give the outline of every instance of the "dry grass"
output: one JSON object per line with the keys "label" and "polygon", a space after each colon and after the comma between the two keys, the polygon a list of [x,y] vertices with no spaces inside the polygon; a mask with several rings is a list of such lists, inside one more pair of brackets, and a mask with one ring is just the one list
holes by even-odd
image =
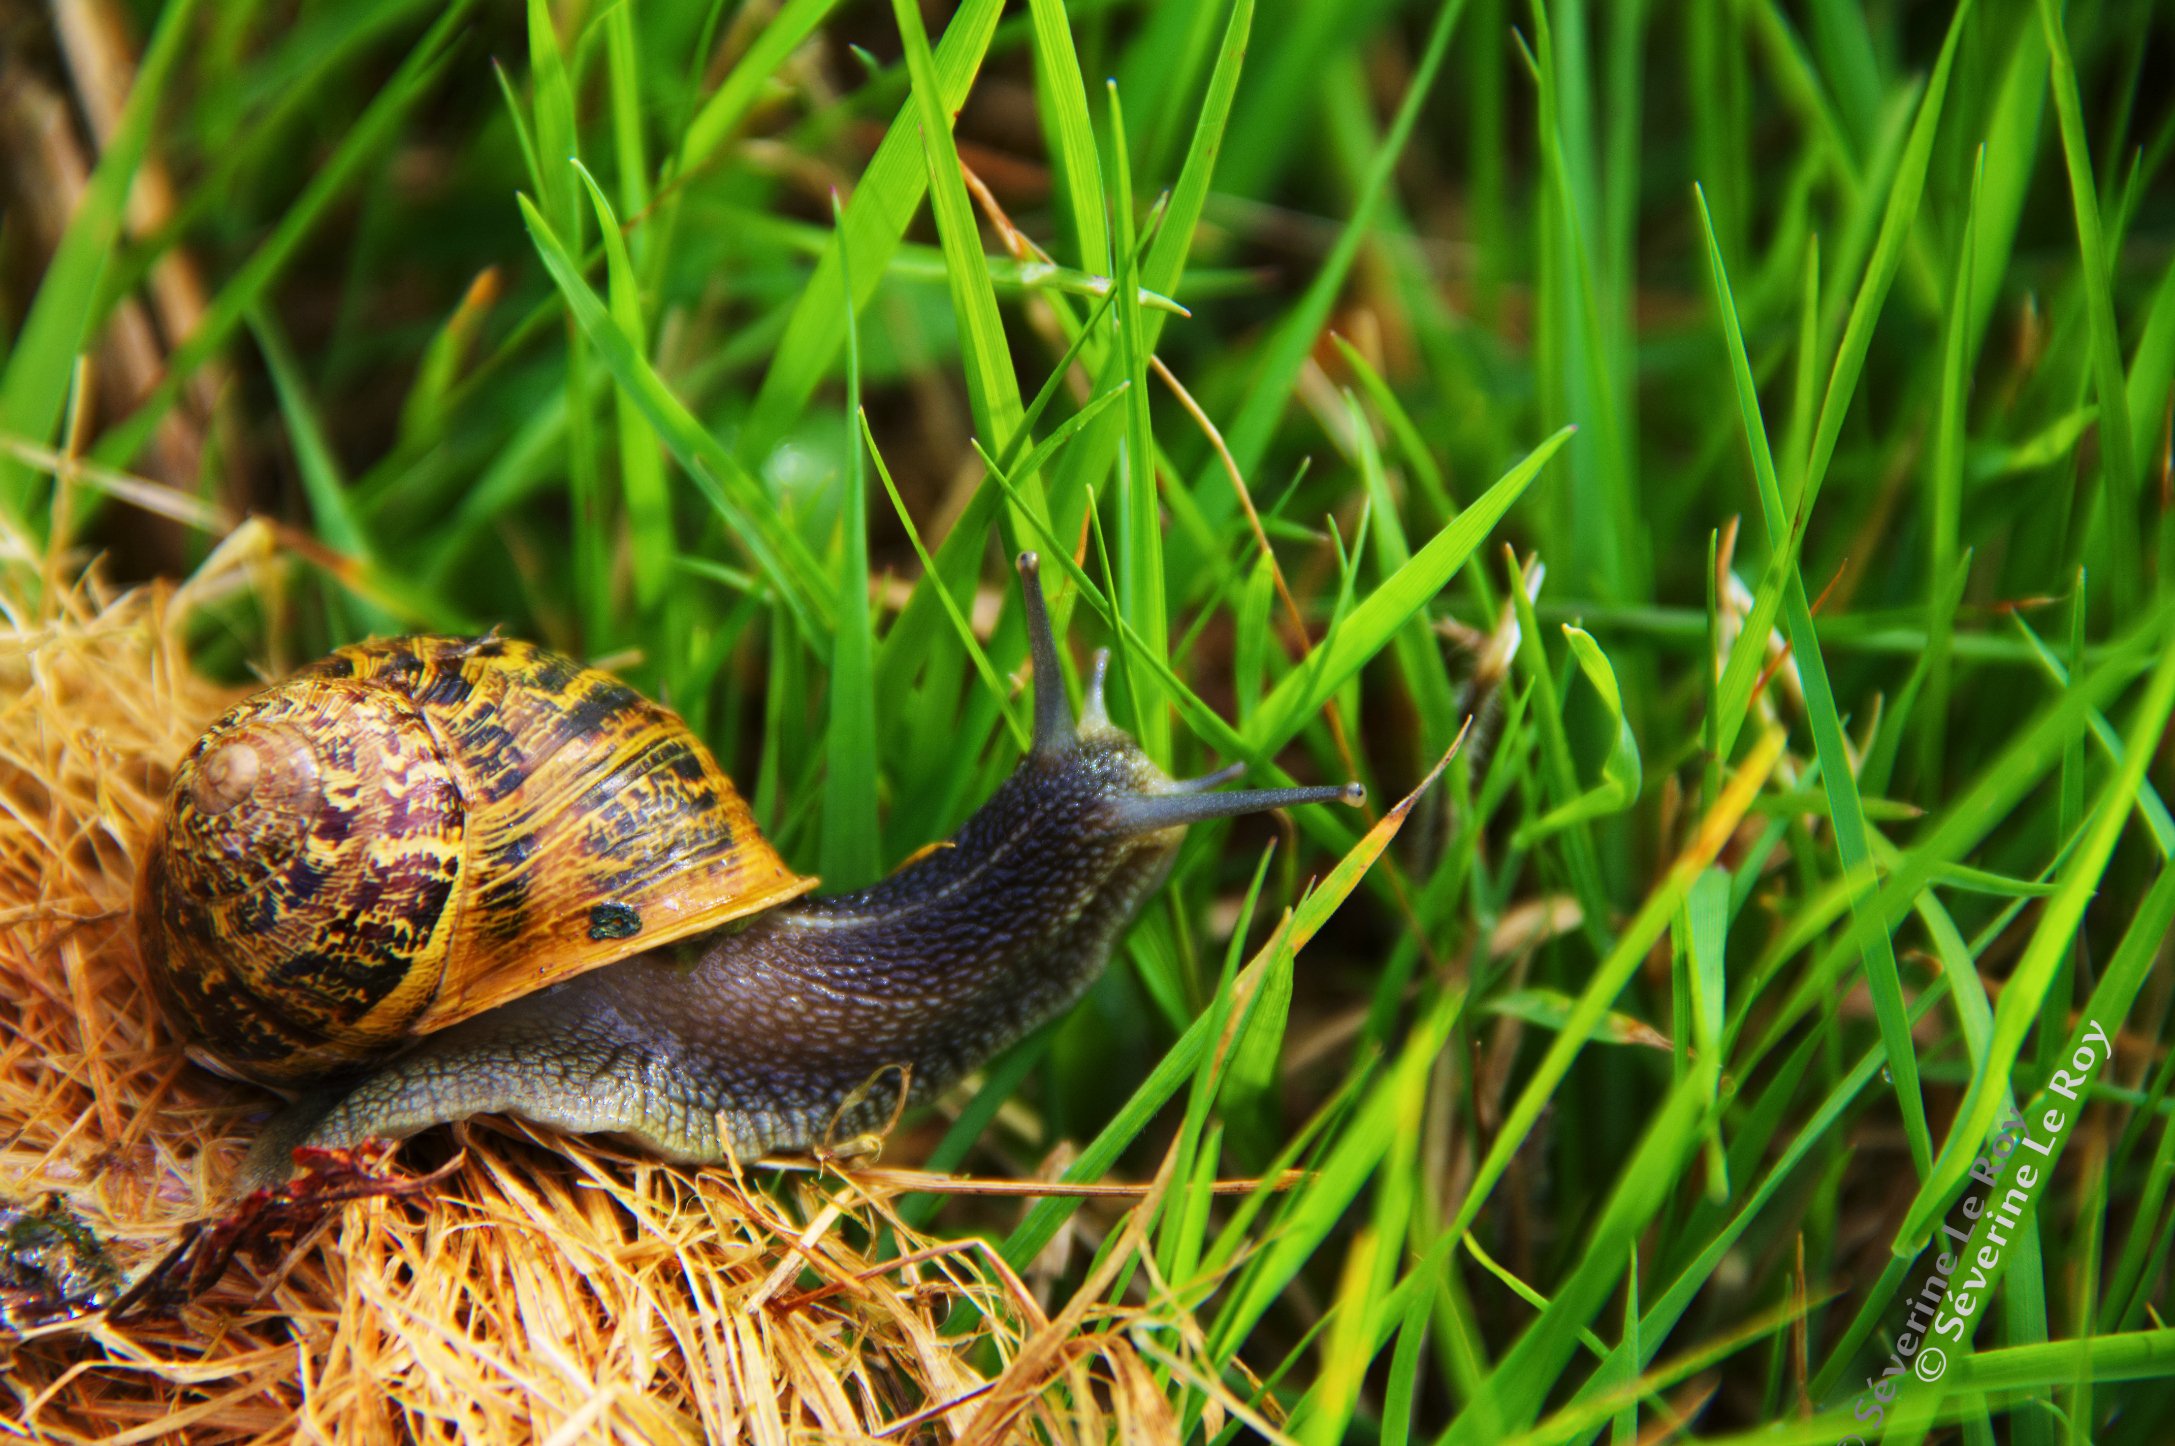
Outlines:
{"label": "dry grass", "polygon": [[[1120,1265],[1137,1260],[1139,1207],[1078,1298],[1050,1312],[977,1241],[943,1244],[905,1227],[891,1208],[914,1176],[802,1174],[766,1191],[725,1171],[668,1169],[577,1140],[540,1145],[507,1126],[466,1129],[466,1159],[434,1192],[351,1204],[271,1271],[240,1266],[176,1319],[79,1320],[0,1340],[0,1428],[51,1440],[837,1440],[1162,1439],[1174,1424],[1140,1349],[1181,1370],[1199,1334],[1182,1314],[1160,1308],[1152,1343],[1142,1312],[1104,1307]],[[188,585],[110,596],[92,582],[54,589],[37,617],[8,606],[0,649],[0,1202],[60,1191],[133,1275],[162,1255],[189,1224],[211,1217],[264,1096],[191,1065],[146,992],[129,913],[138,844],[160,803],[168,768],[228,696],[191,673],[180,640],[183,622],[205,599],[243,583],[262,547],[246,536],[220,552]]]}

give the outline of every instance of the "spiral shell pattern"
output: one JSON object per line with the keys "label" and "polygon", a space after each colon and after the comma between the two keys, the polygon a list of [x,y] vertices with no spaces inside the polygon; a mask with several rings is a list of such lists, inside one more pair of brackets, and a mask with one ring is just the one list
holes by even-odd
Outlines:
{"label": "spiral shell pattern", "polygon": [[282,1082],[310,1078],[393,1051],[407,1041],[547,985],[795,896],[815,884],[788,871],[710,755],[677,717],[603,673],[516,640],[412,637],[351,646],[235,707],[184,758],[139,880],[138,922],[146,960],[163,1003],[218,1060],[247,1075]]}

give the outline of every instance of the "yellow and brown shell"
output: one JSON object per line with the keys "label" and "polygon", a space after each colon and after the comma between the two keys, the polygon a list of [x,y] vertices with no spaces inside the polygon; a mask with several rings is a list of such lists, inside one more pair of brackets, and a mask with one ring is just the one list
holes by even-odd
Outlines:
{"label": "yellow and brown shell", "polygon": [[351,645],[235,707],[183,759],[139,877],[137,911],[145,959],[164,1004],[224,1064],[261,1080],[296,1081],[365,1060],[523,994],[793,898],[817,882],[793,874],[759,832],[743,799],[681,719],[606,674],[521,641],[420,636]]}

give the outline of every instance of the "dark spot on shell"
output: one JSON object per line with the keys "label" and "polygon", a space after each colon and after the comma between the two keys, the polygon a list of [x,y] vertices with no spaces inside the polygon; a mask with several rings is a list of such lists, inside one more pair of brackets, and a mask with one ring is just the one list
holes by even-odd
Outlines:
{"label": "dark spot on shell", "polygon": [[298,952],[275,962],[272,971],[277,978],[289,982],[305,981],[312,982],[333,975],[342,970],[343,962],[324,952],[312,950]]}
{"label": "dark spot on shell", "polygon": [[619,903],[599,904],[591,910],[589,935],[592,940],[602,941],[630,938],[639,933],[642,926],[639,913],[632,907]]}
{"label": "dark spot on shell", "polygon": [[643,700],[631,689],[614,681],[605,680],[596,684],[589,692],[572,700],[564,709],[565,726],[576,736],[585,737],[600,733],[617,717],[643,705]]}
{"label": "dark spot on shell", "polygon": [[474,683],[455,666],[439,670],[428,684],[416,693],[415,700],[420,707],[452,709],[465,704],[473,691]]}
{"label": "dark spot on shell", "polygon": [[460,738],[461,750],[468,763],[477,795],[485,803],[500,802],[521,788],[529,778],[532,766],[526,750],[510,729],[499,723],[482,718],[466,718]]}
{"label": "dark spot on shell", "polygon": [[314,730],[312,744],[322,768],[339,778],[357,772],[360,753],[365,741],[352,731],[338,728]]}
{"label": "dark spot on shell", "polygon": [[[232,901],[227,929],[234,938],[246,938],[271,932],[279,925],[283,916],[283,891],[275,888],[247,890]],[[202,929],[205,934],[216,938],[216,930],[207,922]]]}
{"label": "dark spot on shell", "polygon": [[402,642],[387,646],[378,678],[387,685],[412,694],[415,682],[425,670],[424,660],[406,646]]}
{"label": "dark spot on shell", "polygon": [[380,948],[352,953],[338,947],[300,952],[275,962],[269,974],[278,987],[266,989],[252,1006],[274,1020],[283,1020],[308,1030],[320,1031],[327,1020],[345,1025],[359,1019],[403,981],[411,964],[407,958]]}
{"label": "dark spot on shell", "polygon": [[480,925],[490,937],[501,939],[518,938],[524,926],[532,879],[523,865],[538,849],[534,835],[524,832],[511,835],[486,849],[479,861],[478,879],[489,880],[478,887],[473,902]]}
{"label": "dark spot on shell", "polygon": [[565,692],[580,671],[579,665],[562,655],[541,649],[534,649],[531,658],[527,660],[528,674],[527,682],[541,692],[556,695]]}
{"label": "dark spot on shell", "polygon": [[305,860],[296,860],[288,870],[284,891],[290,903],[297,907],[307,907],[322,892],[327,880],[327,873]]}
{"label": "dark spot on shell", "polygon": [[335,851],[350,835],[357,819],[357,810],[340,800],[327,800],[310,822],[309,834]]}

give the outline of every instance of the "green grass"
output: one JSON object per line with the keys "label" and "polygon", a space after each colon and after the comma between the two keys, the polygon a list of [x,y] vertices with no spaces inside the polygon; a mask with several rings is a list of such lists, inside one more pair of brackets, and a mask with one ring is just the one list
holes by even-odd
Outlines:
{"label": "green grass", "polygon": [[[792,862],[851,887],[954,829],[1018,757],[1025,634],[1000,556],[1040,548],[1073,667],[1110,645],[1112,710],[1168,769],[1365,780],[1370,818],[1312,809],[1271,853],[1265,827],[1201,826],[1098,990],[912,1134],[932,1166],[1025,1176],[1066,1145],[1069,1180],[1165,1173],[1172,1184],[1133,1238],[1107,1203],[1048,1198],[1016,1218],[922,1196],[910,1211],[1028,1268],[1085,1208],[1106,1256],[1060,1268],[1199,1335],[1139,1341],[1190,1440],[1236,1439],[1230,1402],[1308,1442],[1736,1440],[1836,1441],[1883,1365],[1990,1127],[2039,1101],[2089,1016],[2121,1040],[1950,1375],[1884,1405],[1890,1440],[2160,1442],[2175,1405],[2166,1305],[2175,1146],[2168,723],[2175,710],[2175,176],[2169,21],[2144,0],[1859,7],[1489,0],[1059,0],[728,5],[308,6],[140,4],[138,87],[55,251],[10,274],[0,432],[296,525],[351,566],[291,560],[199,622],[198,658],[218,671],[390,629],[503,626],[618,667],[709,737]],[[52,526],[128,568],[204,555],[218,538],[162,531],[83,474],[67,509],[18,446],[0,464],[8,591],[35,590]],[[147,394],[65,434],[76,358],[174,250],[202,271],[207,304]],[[139,234],[123,204],[148,157],[177,181],[176,214]],[[1298,1186],[1214,1199],[1200,1185],[1289,1169]],[[1516,628],[1481,686],[1465,639]],[[203,442],[191,473],[154,441],[176,422]],[[1481,716],[1433,787],[1410,798],[1473,711]]]}

